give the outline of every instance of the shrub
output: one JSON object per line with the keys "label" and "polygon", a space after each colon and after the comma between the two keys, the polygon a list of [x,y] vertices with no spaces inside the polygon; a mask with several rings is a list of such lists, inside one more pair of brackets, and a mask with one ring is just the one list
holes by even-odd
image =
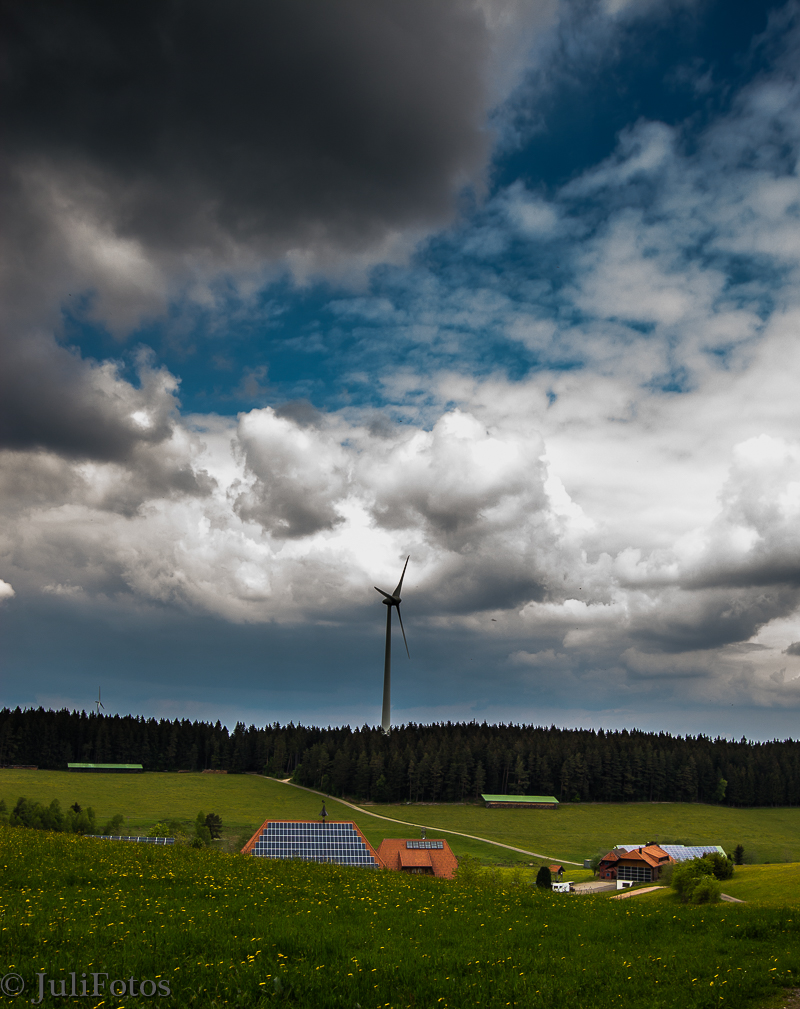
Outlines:
{"label": "shrub", "polygon": [[549,889],[551,888],[552,880],[552,875],[548,866],[542,865],[537,873],[536,882],[537,887]]}
{"label": "shrub", "polygon": [[189,835],[180,820],[173,819],[165,821],[160,821],[153,825],[148,831],[146,836],[153,837],[172,837],[179,841],[188,841]]}
{"label": "shrub", "polygon": [[38,802],[31,802],[22,796],[17,802],[7,821],[13,826],[22,826],[35,829],[84,834],[96,834],[95,811],[90,807],[76,813],[73,807],[68,808],[66,813],[62,813],[59,802],[55,798],[47,807]]}
{"label": "shrub", "polygon": [[744,858],[744,849],[742,844],[738,844],[734,850],[734,861],[736,865],[742,865]]}
{"label": "shrub", "polygon": [[604,849],[601,851],[596,853],[590,860],[590,867],[595,875],[597,873],[600,861],[603,859],[608,852],[608,849]]}
{"label": "shrub", "polygon": [[699,858],[682,862],[674,866],[672,875],[671,886],[675,889],[683,903],[695,902],[699,903],[717,899],[721,888],[714,876],[714,868],[711,860],[706,858]]}
{"label": "shrub", "polygon": [[212,839],[217,839],[221,837],[222,829],[222,820],[217,814],[209,813],[205,818],[205,824],[208,828]]}
{"label": "shrub", "polygon": [[122,834],[122,829],[124,821],[124,817],[120,814],[117,814],[109,820],[101,832],[103,835],[118,836]]}
{"label": "shrub", "polygon": [[713,874],[717,880],[723,880],[732,878],[734,870],[734,862],[719,852],[710,852],[703,856],[704,860],[709,861],[713,868]]}
{"label": "shrub", "polygon": [[211,832],[206,822],[206,816],[202,811],[197,814],[195,825],[195,830],[193,842],[198,840],[204,845],[210,845],[212,840]]}
{"label": "shrub", "polygon": [[709,903],[718,901],[721,893],[721,883],[713,877],[709,876],[705,876],[697,882],[692,892],[691,899],[693,903],[698,904]]}

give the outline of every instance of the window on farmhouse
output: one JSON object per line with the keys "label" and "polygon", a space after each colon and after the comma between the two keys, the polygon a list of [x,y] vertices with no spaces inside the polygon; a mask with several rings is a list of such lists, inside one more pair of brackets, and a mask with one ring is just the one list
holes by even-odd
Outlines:
{"label": "window on farmhouse", "polygon": [[631,866],[621,866],[618,868],[617,879],[639,882],[649,882],[651,879],[651,871],[649,867]]}

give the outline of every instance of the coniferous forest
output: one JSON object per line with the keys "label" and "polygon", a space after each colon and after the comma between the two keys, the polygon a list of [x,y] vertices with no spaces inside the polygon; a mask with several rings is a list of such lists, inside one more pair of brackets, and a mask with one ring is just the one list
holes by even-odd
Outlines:
{"label": "coniferous forest", "polygon": [[628,730],[612,731],[463,723],[399,726],[387,737],[378,728],[324,728],[274,724],[260,727],[238,724],[232,733],[221,724],[68,711],[0,709],[0,766],[35,765],[44,769],[65,769],[69,762],[141,763],[146,771],[223,769],[231,773],[255,772],[286,778],[333,795],[378,802],[475,800],[483,793],[556,795],[561,801],[694,801],[739,806],[800,805],[800,742],[791,740],[759,743]]}

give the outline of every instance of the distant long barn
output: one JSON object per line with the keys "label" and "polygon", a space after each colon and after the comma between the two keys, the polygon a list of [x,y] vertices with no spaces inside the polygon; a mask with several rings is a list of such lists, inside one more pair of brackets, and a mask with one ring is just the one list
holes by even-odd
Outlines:
{"label": "distant long barn", "polygon": [[482,794],[480,798],[484,800],[486,808],[527,808],[554,809],[560,804],[555,796],[532,796],[508,795]]}
{"label": "distant long barn", "polygon": [[79,763],[68,763],[68,771],[85,772],[116,773],[143,773],[143,768],[142,764]]}

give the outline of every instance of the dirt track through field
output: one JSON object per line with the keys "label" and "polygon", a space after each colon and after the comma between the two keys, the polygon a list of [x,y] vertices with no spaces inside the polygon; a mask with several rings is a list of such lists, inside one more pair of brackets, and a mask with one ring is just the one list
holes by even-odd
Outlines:
{"label": "dirt track through field", "polygon": [[422,826],[427,830],[459,836],[496,846],[554,863],[571,864],[582,868],[582,863],[560,858],[553,857],[523,849],[482,837],[448,829],[441,828],[434,825],[414,823],[384,816],[373,812],[362,807],[306,787],[297,785],[286,779],[273,779],[296,788],[322,796],[324,799],[333,800],[358,812],[386,821],[414,827],[419,830]]}

